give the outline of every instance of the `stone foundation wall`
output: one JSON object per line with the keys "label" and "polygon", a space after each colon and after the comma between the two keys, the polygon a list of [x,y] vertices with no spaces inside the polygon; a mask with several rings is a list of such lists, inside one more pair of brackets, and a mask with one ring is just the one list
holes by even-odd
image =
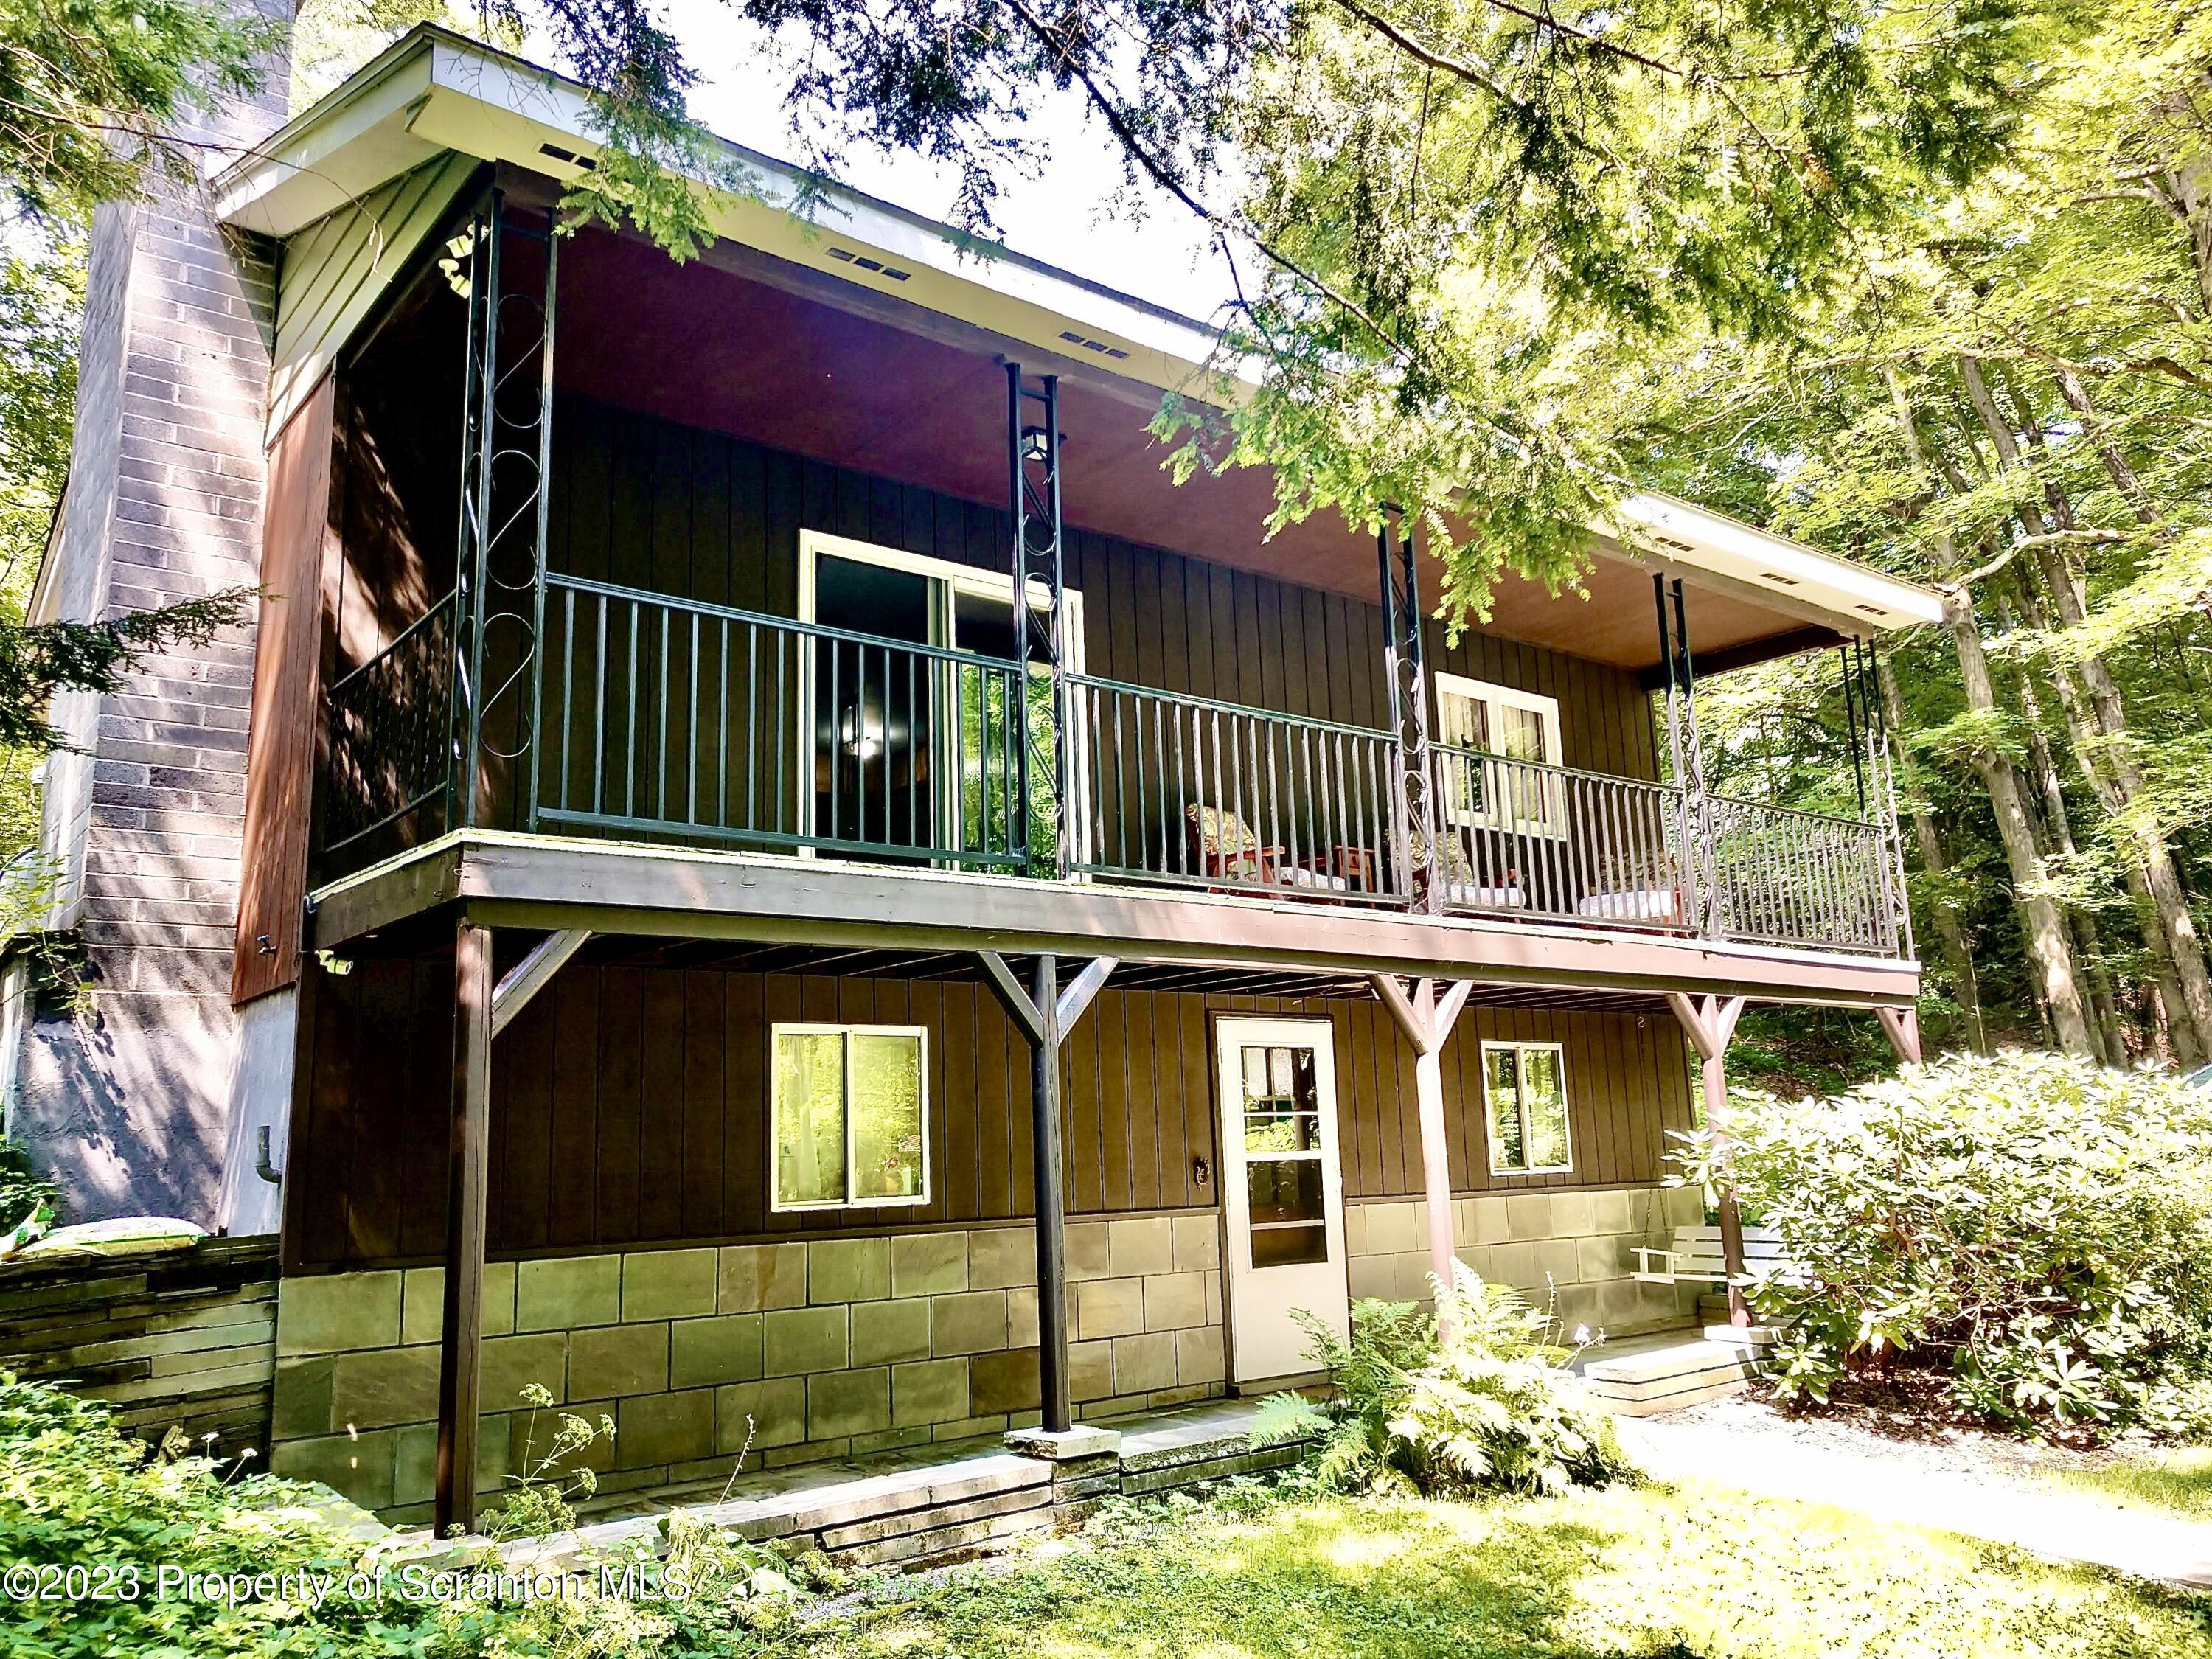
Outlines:
{"label": "stone foundation wall", "polygon": [[[1650,1285],[1633,1279],[1637,1247],[1665,1248],[1676,1227],[1702,1220],[1699,1194],[1692,1189],[1632,1187],[1606,1189],[1562,1189],[1471,1195],[1453,1200],[1457,1257],[1487,1279],[1513,1285],[1540,1308],[1551,1307],[1567,1330],[1581,1326],[1617,1335],[1692,1323],[1701,1285]],[[1346,1203],[1350,1291],[1352,1296],[1424,1302],[1429,1300],[1426,1203],[1419,1199]]]}
{"label": "stone foundation wall", "polygon": [[[726,1473],[741,1449],[768,1464],[844,1456],[896,1445],[990,1435],[1036,1420],[1039,1397],[1034,1231],[1021,1225],[879,1237],[678,1249],[491,1264],[486,1268],[479,1481],[487,1495],[553,1432],[550,1414],[521,1407],[521,1389],[539,1383],[562,1410],[616,1419],[615,1442],[592,1448],[604,1491],[711,1480]],[[285,1279],[280,1289],[272,1467],[277,1473],[325,1481],[359,1504],[395,1518],[418,1519],[431,1498],[443,1270],[419,1268]],[[1221,1394],[1224,1372],[1218,1217],[1210,1212],[1071,1222],[1067,1229],[1072,1386],[1081,1415],[1103,1416]]]}

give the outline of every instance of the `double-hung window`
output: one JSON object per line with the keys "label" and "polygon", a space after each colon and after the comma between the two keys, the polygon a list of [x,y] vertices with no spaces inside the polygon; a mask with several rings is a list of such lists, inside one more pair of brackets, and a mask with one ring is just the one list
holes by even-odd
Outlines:
{"label": "double-hung window", "polygon": [[923,1204],[928,1200],[926,1035],[921,1027],[781,1024],[772,1027],[771,1208],[782,1211]]}
{"label": "double-hung window", "polygon": [[1488,1042],[1482,1044],[1483,1080],[1492,1174],[1507,1175],[1562,1172],[1571,1168],[1562,1048],[1557,1043]]}
{"label": "double-hung window", "polygon": [[1559,703],[1552,697],[1449,673],[1436,674],[1439,741],[1447,748],[1443,781],[1445,808],[1458,824],[1547,834],[1561,821],[1559,779],[1536,769],[1562,765]]}

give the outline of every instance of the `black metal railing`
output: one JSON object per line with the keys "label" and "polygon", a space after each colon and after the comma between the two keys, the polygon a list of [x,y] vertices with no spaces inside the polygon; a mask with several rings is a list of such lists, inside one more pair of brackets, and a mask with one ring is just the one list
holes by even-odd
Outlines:
{"label": "black metal railing", "polygon": [[1437,884],[1443,908],[1456,912],[1522,914],[1615,927],[1696,932],[1701,922],[1692,861],[1683,857],[1690,836],[1685,791],[1666,785],[1577,770],[1447,745],[1433,746],[1437,844],[1430,879]]}
{"label": "black metal railing", "polygon": [[1389,803],[1395,748],[1385,732],[1282,714],[1095,678],[1073,676],[1067,685],[1080,803],[1071,868],[1101,877],[1393,902],[1409,896]]}
{"label": "black metal railing", "polygon": [[889,856],[977,868],[1026,869],[1033,840],[1020,804],[1020,750],[1036,698],[1027,676],[1012,663],[559,575],[546,578],[540,738],[533,756],[532,823],[732,844]]}
{"label": "black metal railing", "polygon": [[1785,945],[1798,944],[1894,954],[1900,946],[1887,832],[1881,825],[1715,796],[1705,798],[1703,836],[1711,890],[1712,932],[1729,939]]}
{"label": "black metal railing", "polygon": [[327,744],[320,851],[327,857],[339,854],[447,797],[453,775],[454,597],[450,592],[374,656],[333,682],[326,694]]}
{"label": "black metal railing", "polygon": [[[1895,955],[1903,946],[1893,842],[1886,825],[1805,813],[1448,745],[1429,749],[1434,835],[1411,830],[1395,799],[1403,760],[1391,733],[1082,675],[1066,677],[1068,802],[1058,810],[1052,682],[1036,666],[556,574],[544,580],[532,740],[519,768],[488,742],[469,767],[492,823],[686,842],[896,859],[957,869],[1050,874],[1065,832],[1069,872],[1090,878],[1555,922]],[[409,840],[450,828],[460,764],[452,594],[331,688],[320,855],[375,856],[369,837],[417,813]]]}

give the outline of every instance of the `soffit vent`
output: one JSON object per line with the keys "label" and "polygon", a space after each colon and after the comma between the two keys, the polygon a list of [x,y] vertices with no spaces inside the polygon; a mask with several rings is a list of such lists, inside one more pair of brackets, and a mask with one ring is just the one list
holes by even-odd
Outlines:
{"label": "soffit vent", "polygon": [[878,259],[833,246],[826,251],[831,258],[882,276],[889,280],[902,282],[908,281],[911,272],[890,265]]}
{"label": "soffit vent", "polygon": [[1085,336],[1073,331],[1062,331],[1059,336],[1063,341],[1092,352],[1118,360],[1128,358],[1128,351],[1101,340]]}

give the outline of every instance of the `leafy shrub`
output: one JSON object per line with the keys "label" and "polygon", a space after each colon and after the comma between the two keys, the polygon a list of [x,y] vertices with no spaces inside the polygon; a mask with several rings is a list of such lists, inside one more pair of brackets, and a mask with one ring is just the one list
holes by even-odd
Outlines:
{"label": "leafy shrub", "polygon": [[316,1654],[368,1656],[419,1650],[434,1627],[431,1613],[407,1603],[332,1599],[316,1609],[298,1601],[248,1601],[234,1607],[194,1595],[155,1596],[155,1570],[161,1563],[215,1575],[311,1571],[345,1577],[361,1546],[294,1505],[305,1493],[295,1484],[264,1476],[226,1485],[205,1461],[180,1455],[174,1444],[159,1455],[113,1430],[106,1407],[0,1371],[0,1563],[33,1566],[137,1567],[139,1593],[134,1599],[24,1600],[9,1607],[8,1651],[57,1659],[127,1653]]}
{"label": "leafy shrub", "polygon": [[[2008,1053],[1996,1057],[1953,1056],[1827,1100],[1787,1103],[1750,1092],[1736,1097],[1731,1122],[1736,1185],[1744,1201],[1779,1232],[1796,1273],[1768,1279],[1751,1294],[1764,1319],[1785,1328],[1778,1353],[1780,1392],[1826,1401],[1841,1379],[1907,1366],[1926,1371],[1964,1411],[2032,1433],[2095,1438],[2126,1428],[2173,1433],[2212,1425],[2212,1097],[2166,1073],[2114,1071],[2055,1054]],[[1709,1138],[1686,1136],[1687,1178],[1710,1185],[1717,1174]]]}
{"label": "leafy shrub", "polygon": [[24,1150],[15,1142],[0,1138],[0,1233],[5,1233],[43,1206],[50,1212],[58,1211],[59,1188],[35,1169]]}
{"label": "leafy shrub", "polygon": [[[789,1628],[801,1602],[847,1588],[854,1577],[811,1553],[781,1542],[756,1545],[679,1516],[663,1523],[664,1539],[637,1536],[584,1564],[581,1593],[433,1601],[410,1598],[396,1581],[385,1595],[222,1601],[198,1594],[155,1595],[157,1565],[213,1577],[316,1573],[339,1585],[403,1540],[368,1547],[307,1508],[321,1490],[269,1475],[225,1482],[212,1464],[173,1444],[157,1454],[113,1429],[106,1407],[0,1371],[0,1566],[137,1568],[138,1595],[114,1599],[33,1599],[10,1603],[0,1653],[25,1659],[106,1659],[119,1654],[374,1659],[404,1654],[441,1659],[557,1655],[568,1659],[711,1659],[759,1654],[765,1636]],[[501,1526],[512,1537],[567,1523],[566,1497],[579,1490],[557,1466],[605,1431],[563,1419],[553,1453],[536,1462]],[[684,1583],[687,1595],[625,1596],[599,1586],[600,1567]]]}
{"label": "leafy shrub", "polygon": [[1548,1493],[1575,1485],[1601,1485],[1632,1473],[1614,1439],[1608,1418],[1573,1401],[1562,1366],[1567,1355],[1550,1342],[1551,1322],[1506,1287],[1491,1285],[1461,1263],[1449,1289],[1435,1281],[1442,1325],[1412,1305],[1364,1298],[1353,1304],[1349,1340],[1310,1315],[1298,1316],[1311,1340],[1310,1353],[1329,1375],[1334,1395],[1320,1403],[1294,1392],[1269,1396],[1251,1431],[1257,1445],[1309,1437],[1319,1441],[1314,1478],[1344,1490],[1406,1482],[1424,1493],[1449,1495],[1486,1490]]}

